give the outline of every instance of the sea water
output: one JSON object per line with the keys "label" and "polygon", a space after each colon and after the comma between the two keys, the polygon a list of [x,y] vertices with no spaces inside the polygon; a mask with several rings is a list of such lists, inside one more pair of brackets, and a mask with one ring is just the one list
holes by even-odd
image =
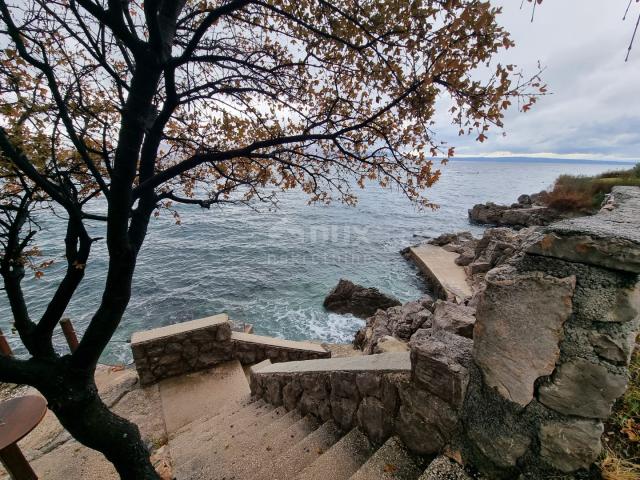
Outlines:
{"label": "sea water", "polygon": [[[522,160],[480,161],[456,160],[443,167],[441,180],[426,195],[440,206],[437,210],[418,210],[399,192],[372,186],[357,191],[359,202],[355,208],[336,203],[329,205],[308,205],[306,196],[297,190],[281,194],[277,211],[263,206],[257,211],[240,204],[207,210],[189,206],[179,206],[180,226],[168,213],[152,219],[147,238],[139,257],[130,305],[102,360],[106,362],[131,362],[129,343],[132,332],[190,320],[224,312],[234,321],[254,324],[255,333],[292,339],[314,339],[332,342],[349,342],[364,322],[352,316],[327,313],[322,306],[323,299],[341,277],[395,296],[403,302],[420,297],[428,289],[416,268],[398,253],[402,248],[442,233],[466,230],[480,236],[484,227],[469,225],[467,210],[475,204],[491,201],[510,205],[523,193],[534,193],[550,186],[558,175],[565,173],[589,175],[626,166],[617,164]],[[37,238],[45,259],[56,259],[40,280],[28,273],[23,285],[32,319],[37,320],[44,310],[64,271],[64,220],[47,214],[40,222],[42,229]],[[84,280],[66,313],[81,336],[99,303],[104,285],[107,260],[104,240],[94,244]],[[11,332],[12,315],[6,297],[0,297],[0,326],[18,355],[24,354],[16,334]],[[60,352],[66,349],[61,332],[57,331],[54,339]],[[91,226],[92,236],[104,235],[104,225]]]}

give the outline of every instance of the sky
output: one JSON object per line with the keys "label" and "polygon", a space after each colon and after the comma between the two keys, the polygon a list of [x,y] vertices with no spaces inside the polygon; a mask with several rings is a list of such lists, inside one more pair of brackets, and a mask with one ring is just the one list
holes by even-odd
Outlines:
{"label": "sky", "polygon": [[506,138],[497,129],[483,145],[475,141],[473,137],[458,137],[455,128],[442,123],[439,134],[456,148],[456,156],[534,156],[597,159],[640,159],[640,37],[626,64],[625,56],[640,9],[640,4],[634,2],[629,17],[622,21],[629,0],[546,0],[537,7],[533,23],[531,21],[531,4],[527,3],[520,9],[521,0],[490,0],[504,9],[499,22],[509,30],[517,46],[499,57],[500,62],[518,64],[526,73],[535,74],[539,60],[545,70],[542,78],[548,85],[551,94],[541,99],[534,109],[527,113],[509,112],[505,120]]}

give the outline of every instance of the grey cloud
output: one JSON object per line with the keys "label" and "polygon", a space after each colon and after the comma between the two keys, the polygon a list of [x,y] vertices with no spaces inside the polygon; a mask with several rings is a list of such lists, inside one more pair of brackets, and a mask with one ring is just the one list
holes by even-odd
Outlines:
{"label": "grey cloud", "polygon": [[[503,138],[497,131],[483,144],[476,143],[472,137],[457,137],[457,129],[443,122],[444,116],[438,116],[439,130],[448,142],[457,146],[458,154],[485,155],[495,152],[507,152],[515,155],[524,154],[550,153],[559,155],[586,154],[595,157],[640,158],[640,44],[636,46],[629,62],[624,63],[624,57],[633,27],[633,21],[622,22],[621,18],[627,4],[626,0],[566,0],[545,2],[538,8],[534,22],[530,23],[530,10],[520,10],[520,0],[491,0],[495,4],[503,7],[502,22],[512,34],[518,46],[504,54],[499,60],[504,63],[514,63],[523,67],[526,72],[534,72],[538,59],[545,67],[544,78],[553,94],[541,99],[536,107],[528,113],[509,112],[505,120],[507,136]],[[640,12],[640,5],[634,4],[636,15]]]}

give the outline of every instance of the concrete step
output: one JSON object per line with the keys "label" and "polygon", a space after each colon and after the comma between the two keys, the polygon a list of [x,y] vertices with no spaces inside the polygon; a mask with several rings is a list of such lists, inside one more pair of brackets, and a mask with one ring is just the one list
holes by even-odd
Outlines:
{"label": "concrete step", "polygon": [[[250,393],[249,386],[240,363],[236,360],[218,365],[214,368],[177,377],[165,379],[159,383],[159,389],[163,413],[167,429],[168,436],[197,419],[214,417],[229,405],[248,400]],[[185,398],[189,399],[188,404],[185,404]]]}
{"label": "concrete step", "polygon": [[327,451],[311,464],[307,467],[297,476],[297,480],[347,480],[365,463],[375,450],[365,435],[358,429],[354,428]]}
{"label": "concrete step", "polygon": [[415,480],[419,478],[422,472],[402,443],[397,437],[392,437],[384,443],[354,475],[350,477],[350,480]]}
{"label": "concrete step", "polygon": [[306,467],[315,461],[340,439],[341,435],[340,431],[333,421],[328,421],[294,445],[286,450],[270,465],[264,467],[251,478],[254,480],[286,480],[295,478],[298,473]]}
{"label": "concrete step", "polygon": [[248,430],[235,438],[230,448],[222,451],[228,455],[215,455],[218,459],[216,460],[212,458],[213,472],[210,477],[213,480],[220,480],[252,478],[254,472],[260,469],[267,462],[280,452],[281,444],[277,449],[273,446],[269,447],[270,443],[302,418],[301,414],[295,410],[282,415],[261,429]]}
{"label": "concrete step", "polygon": [[[206,464],[206,458],[216,454],[219,449],[229,449],[236,435],[239,435],[247,429],[252,430],[272,421],[271,412],[276,408],[262,401],[258,401],[250,404],[226,418],[221,415],[198,422],[194,422],[177,434],[169,437],[169,444],[174,466],[179,469],[181,465],[187,465],[196,457],[205,457]],[[278,414],[283,415],[283,409]]]}

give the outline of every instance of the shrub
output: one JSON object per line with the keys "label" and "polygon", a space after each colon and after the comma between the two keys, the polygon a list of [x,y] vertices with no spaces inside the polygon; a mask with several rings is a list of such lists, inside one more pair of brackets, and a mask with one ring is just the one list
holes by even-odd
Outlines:
{"label": "shrub", "polygon": [[585,176],[561,175],[556,181],[552,189],[541,197],[541,201],[547,206],[561,211],[587,213],[595,211],[602,203],[606,194],[610,193],[614,186],[640,186],[640,162],[632,169],[628,170],[607,172],[593,177]]}

